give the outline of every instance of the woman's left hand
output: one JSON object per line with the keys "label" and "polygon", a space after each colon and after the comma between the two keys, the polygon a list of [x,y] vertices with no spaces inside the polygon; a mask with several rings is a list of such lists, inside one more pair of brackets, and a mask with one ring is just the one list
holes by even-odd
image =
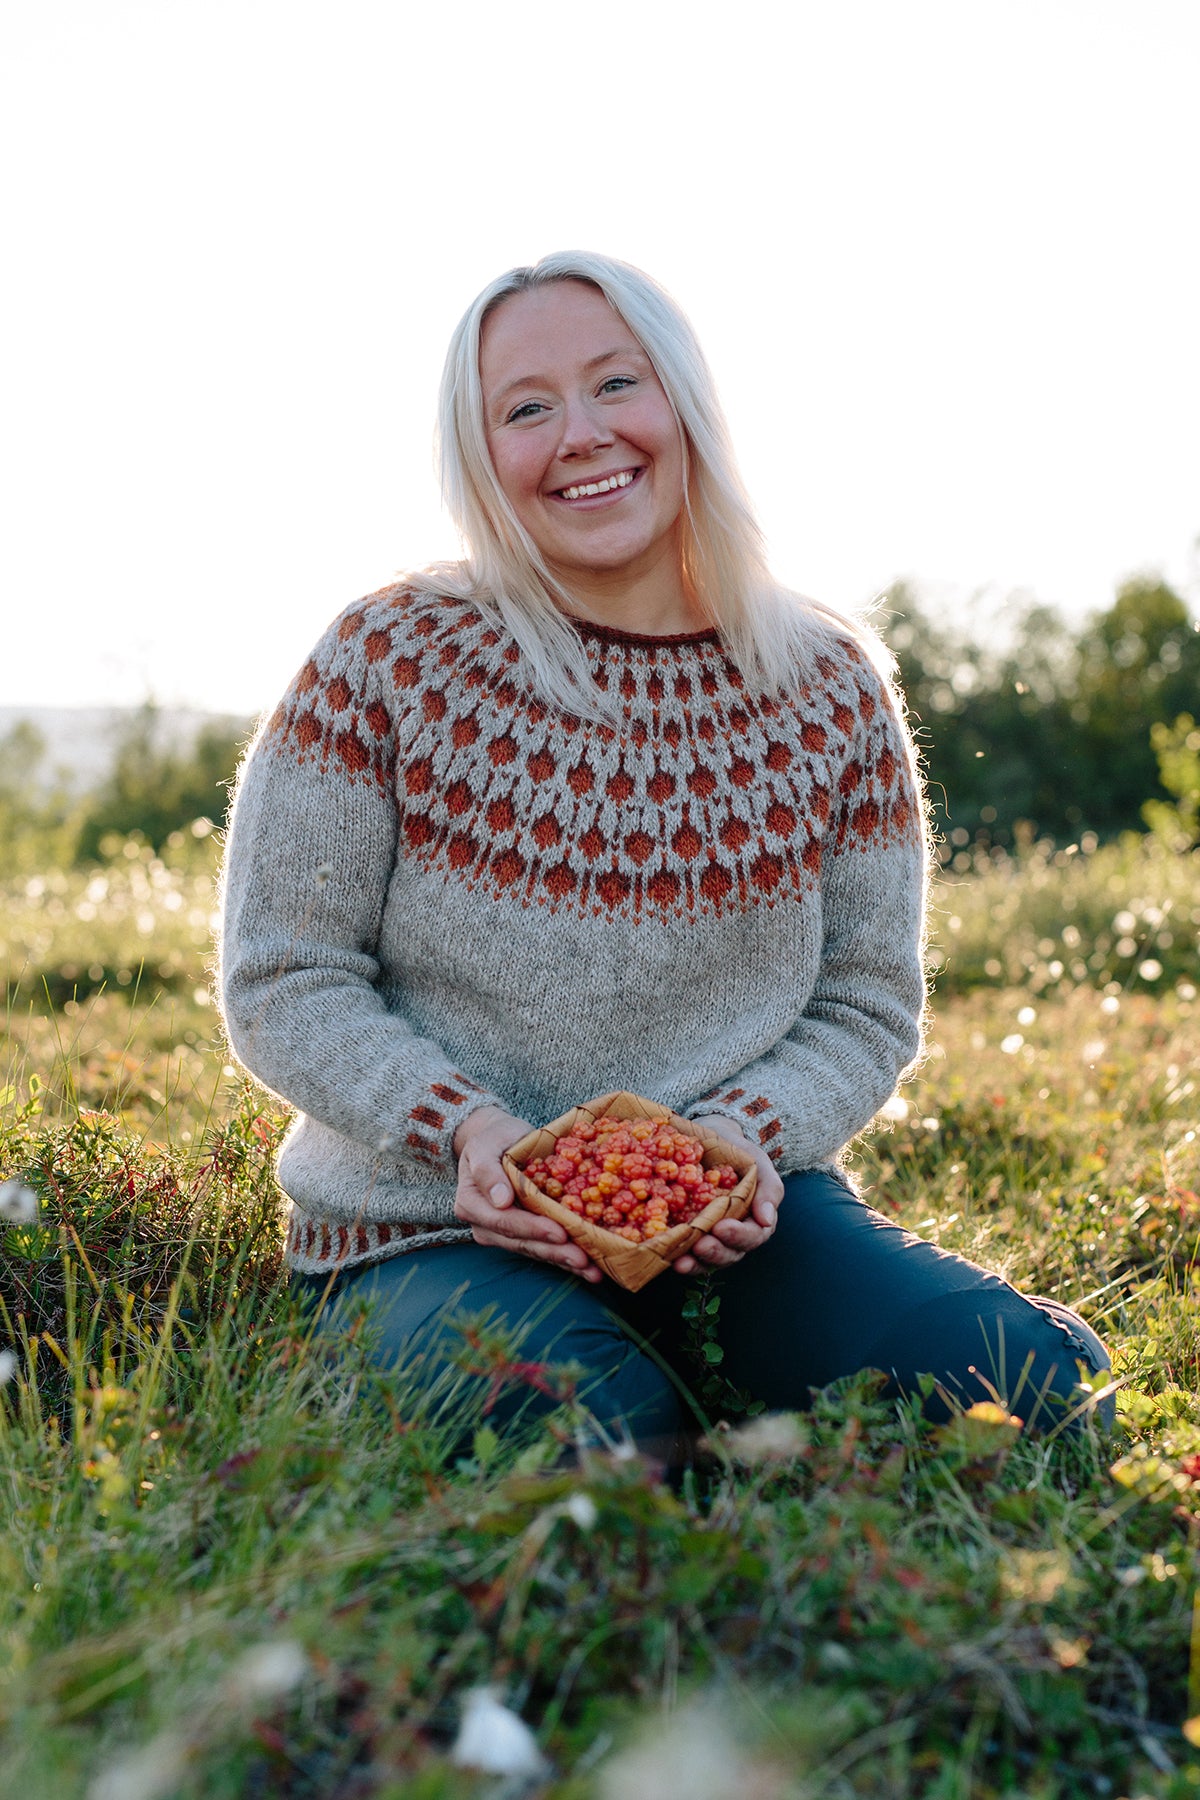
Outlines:
{"label": "woman's left hand", "polygon": [[749,1213],[742,1220],[724,1219],[694,1244],[689,1252],[675,1260],[672,1266],[678,1274],[693,1274],[701,1264],[717,1267],[730,1266],[767,1241],[775,1230],[778,1206],[783,1197],[783,1182],[765,1150],[747,1139],[734,1122],[721,1116],[705,1116],[696,1122],[753,1154],[757,1167],[757,1186]]}

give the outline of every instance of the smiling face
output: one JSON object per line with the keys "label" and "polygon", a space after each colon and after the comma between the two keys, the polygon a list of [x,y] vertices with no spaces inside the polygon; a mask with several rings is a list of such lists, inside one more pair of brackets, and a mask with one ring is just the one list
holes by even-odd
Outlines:
{"label": "smiling face", "polygon": [[680,428],[654,367],[627,325],[598,290],[572,279],[506,297],[486,320],[481,337],[480,364],[487,441],[499,484],[518,518],[563,586],[583,598],[636,588],[657,599],[656,611],[686,605],[680,550],[684,489],[684,462]]}

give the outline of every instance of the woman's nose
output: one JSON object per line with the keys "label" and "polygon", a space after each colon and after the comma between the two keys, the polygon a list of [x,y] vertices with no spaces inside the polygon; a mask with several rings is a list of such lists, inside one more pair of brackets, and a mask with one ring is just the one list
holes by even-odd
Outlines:
{"label": "woman's nose", "polygon": [[607,426],[602,412],[584,400],[567,401],[564,411],[559,450],[560,456],[586,456],[613,442],[613,433]]}

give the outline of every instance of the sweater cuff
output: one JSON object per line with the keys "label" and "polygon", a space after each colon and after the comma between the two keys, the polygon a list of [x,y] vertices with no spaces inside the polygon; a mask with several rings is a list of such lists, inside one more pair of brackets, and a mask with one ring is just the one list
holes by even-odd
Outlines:
{"label": "sweater cuff", "polygon": [[763,1147],[773,1162],[779,1162],[783,1152],[783,1123],[773,1103],[768,1097],[737,1086],[715,1090],[686,1109],[684,1116],[699,1123],[706,1117],[721,1117],[733,1120],[749,1141]]}
{"label": "sweater cuff", "polygon": [[488,1106],[508,1110],[502,1099],[456,1072],[449,1071],[432,1080],[418,1093],[405,1121],[388,1147],[399,1159],[412,1161],[446,1178],[453,1179],[457,1168],[453,1139],[460,1125],[473,1113]]}

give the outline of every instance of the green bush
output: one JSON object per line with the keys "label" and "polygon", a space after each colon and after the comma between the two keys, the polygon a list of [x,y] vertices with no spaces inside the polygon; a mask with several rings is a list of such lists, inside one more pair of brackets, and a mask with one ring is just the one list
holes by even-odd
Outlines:
{"label": "green bush", "polygon": [[228,793],[246,736],[245,729],[220,722],[205,724],[187,750],[176,750],[162,745],[160,716],[157,707],[148,704],[133,715],[124,727],[110,774],[83,807],[75,848],[76,861],[99,861],[108,845],[136,833],[156,852],[163,849],[172,835],[205,818],[218,826],[226,820]]}
{"label": "green bush", "polygon": [[1158,760],[1160,784],[1174,797],[1171,801],[1149,800],[1143,804],[1142,815],[1151,829],[1169,849],[1182,853],[1200,845],[1200,730],[1190,714],[1181,714],[1172,725],[1157,722],[1151,729],[1151,743]]}
{"label": "green bush", "polygon": [[1169,797],[1160,778],[1152,732],[1194,705],[1200,686],[1200,633],[1181,597],[1156,578],[1135,578],[1122,585],[1112,605],[1072,630],[1055,610],[1037,604],[1014,605],[1011,616],[977,632],[929,617],[912,589],[900,583],[887,598],[893,616],[883,629],[898,657],[908,703],[927,761],[936,823],[958,849],[973,842],[1014,844],[1018,827],[1064,844],[1090,832],[1105,840],[1142,825],[1142,802]]}
{"label": "green bush", "polygon": [[7,875],[35,873],[111,860],[131,837],[161,853],[198,821],[207,821],[209,830],[224,824],[230,788],[249,729],[240,721],[213,720],[203,725],[191,743],[175,746],[166,740],[161,709],[149,703],[127,717],[120,726],[110,771],[93,790],[78,793],[60,778],[45,780],[39,773],[53,749],[34,725],[22,720],[0,740],[0,861]]}

